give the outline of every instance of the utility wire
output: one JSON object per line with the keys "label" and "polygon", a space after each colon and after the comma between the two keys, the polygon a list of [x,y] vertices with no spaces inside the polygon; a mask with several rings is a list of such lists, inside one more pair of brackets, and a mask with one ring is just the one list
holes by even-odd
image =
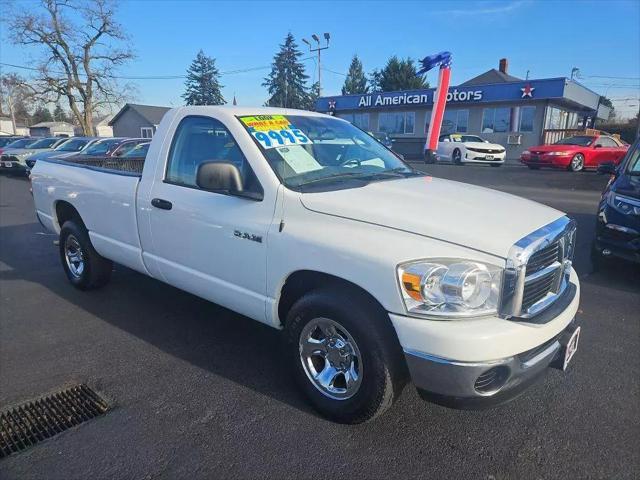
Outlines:
{"label": "utility wire", "polygon": [[[108,75],[109,78],[125,80],[164,80],[183,79],[187,78],[187,75],[169,75],[147,76],[126,76]],[[226,75],[231,75],[267,69],[272,67],[272,65],[266,65],[226,71],[220,73],[221,76]],[[2,62],[0,62],[0,65],[31,71],[40,71],[38,68],[30,67]],[[313,60],[316,58],[311,56],[301,59],[302,61]],[[53,74],[62,75],[66,75],[65,72],[54,71]],[[79,74],[83,76],[87,76],[83,73]]]}

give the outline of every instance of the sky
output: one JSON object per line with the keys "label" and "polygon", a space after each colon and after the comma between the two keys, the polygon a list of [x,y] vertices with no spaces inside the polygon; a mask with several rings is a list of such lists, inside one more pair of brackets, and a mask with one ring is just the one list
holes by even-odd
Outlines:
{"label": "sky", "polygon": [[[640,0],[600,1],[507,0],[501,1],[369,1],[365,2],[281,1],[226,2],[209,0],[121,0],[117,18],[130,36],[130,44],[138,57],[120,70],[122,76],[182,76],[199,50],[214,58],[222,75],[223,95],[228,102],[235,96],[239,105],[262,105],[268,97],[263,82],[274,56],[287,33],[293,34],[306,57],[312,56],[300,39],[316,32],[321,38],[324,32],[331,33],[330,48],[322,52],[322,95],[339,95],[352,55],[359,54],[366,72],[382,67],[391,55],[417,59],[446,49],[453,53],[452,84],[457,84],[498,65],[499,58],[509,58],[509,74],[522,78],[545,78],[569,76],[573,67],[580,68],[580,83],[612,99],[620,116],[633,116],[637,114],[640,94]],[[136,88],[135,103],[175,106],[183,104],[184,79],[134,80]],[[0,62],[29,66],[37,57],[37,49],[10,45],[5,24],[0,23]],[[311,58],[304,61],[308,74],[316,80],[318,75],[317,61]],[[36,8],[30,0],[17,0],[18,6]],[[1,66],[2,72],[19,71],[13,67]],[[435,84],[435,73],[429,73],[428,80]],[[252,69],[238,74],[232,71]]]}

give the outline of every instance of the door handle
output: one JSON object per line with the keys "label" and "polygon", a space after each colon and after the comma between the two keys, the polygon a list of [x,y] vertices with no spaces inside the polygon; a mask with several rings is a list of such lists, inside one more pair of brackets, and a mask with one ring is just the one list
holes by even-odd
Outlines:
{"label": "door handle", "polygon": [[157,198],[153,198],[151,202],[152,206],[153,206],[160,209],[167,210],[171,210],[172,208],[172,203],[169,201],[163,199]]}

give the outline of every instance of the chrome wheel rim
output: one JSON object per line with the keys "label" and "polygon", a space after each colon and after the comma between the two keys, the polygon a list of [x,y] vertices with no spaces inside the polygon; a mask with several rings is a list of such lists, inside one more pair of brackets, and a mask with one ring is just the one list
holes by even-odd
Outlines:
{"label": "chrome wheel rim", "polygon": [[574,156],[571,162],[572,170],[577,171],[581,170],[583,168],[584,160],[582,156],[583,155],[577,154],[579,155]]}
{"label": "chrome wheel rim", "polygon": [[303,329],[299,338],[299,348],[300,360],[307,377],[317,390],[327,397],[336,400],[347,400],[356,394],[360,386],[362,378],[362,366],[361,355],[357,345],[350,333],[340,324],[330,319],[324,318],[313,318]]}
{"label": "chrome wheel rim", "polygon": [[85,266],[84,255],[81,247],[75,236],[70,235],[65,239],[64,249],[65,259],[68,269],[73,277],[78,278],[82,276]]}

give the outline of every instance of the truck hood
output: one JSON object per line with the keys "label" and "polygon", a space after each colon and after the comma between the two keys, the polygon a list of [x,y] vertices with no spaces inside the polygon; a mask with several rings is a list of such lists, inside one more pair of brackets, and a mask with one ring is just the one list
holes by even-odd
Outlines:
{"label": "truck hood", "polygon": [[397,180],[373,182],[363,187],[326,192],[301,194],[301,201],[304,207],[314,212],[351,219],[428,237],[460,245],[505,258],[511,246],[529,233],[564,216],[562,212],[523,198],[478,186],[426,176]]}

